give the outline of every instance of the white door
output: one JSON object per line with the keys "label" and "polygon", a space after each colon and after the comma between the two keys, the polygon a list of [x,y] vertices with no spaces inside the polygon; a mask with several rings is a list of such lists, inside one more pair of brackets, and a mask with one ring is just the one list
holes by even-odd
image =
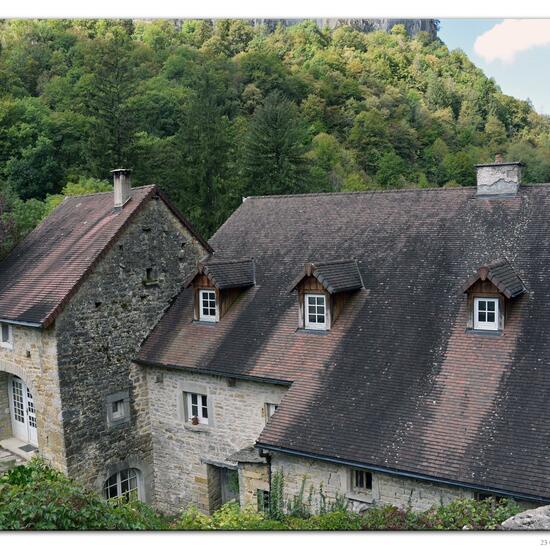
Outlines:
{"label": "white door", "polygon": [[10,386],[10,405],[12,421],[12,428],[14,437],[38,447],[36,421],[36,414],[33,397],[30,391],[26,385],[19,377],[12,376]]}

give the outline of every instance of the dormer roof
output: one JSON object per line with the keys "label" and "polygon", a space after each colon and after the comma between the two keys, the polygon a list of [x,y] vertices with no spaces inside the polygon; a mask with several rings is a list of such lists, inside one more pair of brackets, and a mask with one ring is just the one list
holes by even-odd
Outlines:
{"label": "dormer roof", "polygon": [[220,290],[235,288],[243,288],[255,285],[255,271],[254,260],[250,258],[226,260],[216,260],[210,259],[198,263],[197,270],[189,282],[186,286],[190,286],[197,275],[205,275],[211,282],[214,287]]}
{"label": "dormer roof", "polygon": [[359,290],[363,284],[356,259],[345,259],[325,262],[306,263],[304,269],[291,285],[290,292],[294,291],[299,284],[304,278],[312,276],[317,279],[330,294]]}
{"label": "dormer roof", "polygon": [[526,292],[527,290],[518,274],[514,270],[507,259],[501,259],[487,265],[480,267],[475,275],[469,279],[464,288],[464,292],[468,292],[471,287],[480,280],[482,281],[489,280],[502,294],[508,298],[514,298]]}

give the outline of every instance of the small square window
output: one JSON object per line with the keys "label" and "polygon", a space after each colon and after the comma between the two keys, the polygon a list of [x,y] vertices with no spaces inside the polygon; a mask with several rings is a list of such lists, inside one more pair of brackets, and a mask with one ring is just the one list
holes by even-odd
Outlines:
{"label": "small square window", "polygon": [[144,284],[149,285],[155,284],[158,283],[158,272],[156,268],[157,267],[150,267],[146,268],[145,273]]}
{"label": "small square window", "polygon": [[327,328],[326,296],[322,294],[305,294],[304,311],[304,325],[306,329],[321,330],[326,330]]}
{"label": "small square window", "polygon": [[496,331],[499,327],[498,317],[499,315],[499,298],[475,298],[474,303],[474,329],[483,330],[491,330]]}
{"label": "small square window", "polygon": [[216,296],[216,292],[213,290],[199,290],[199,318],[201,321],[214,322],[218,321],[217,309]]}
{"label": "small square window", "polygon": [[7,323],[0,323],[0,346],[6,348],[11,349],[13,346],[13,341],[12,326]]}
{"label": "small square window", "polygon": [[351,471],[351,486],[353,491],[364,492],[372,490],[372,473],[368,471],[364,470],[355,469]]}
{"label": "small square window", "polygon": [[208,424],[209,422],[208,399],[206,395],[194,393],[187,393],[187,420],[193,424]]}
{"label": "small square window", "polygon": [[129,391],[126,390],[107,396],[106,400],[107,402],[107,423],[109,427],[113,428],[130,421],[130,416]]}

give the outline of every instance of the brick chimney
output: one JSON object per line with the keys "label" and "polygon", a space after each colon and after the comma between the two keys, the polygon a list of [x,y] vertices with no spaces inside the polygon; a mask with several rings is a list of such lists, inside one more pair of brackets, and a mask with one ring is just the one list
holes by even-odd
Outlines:
{"label": "brick chimney", "polygon": [[476,165],[477,179],[477,195],[489,197],[494,196],[500,197],[513,196],[516,194],[521,182],[522,169],[523,165],[521,162],[505,162],[501,154],[496,154],[494,163]]}
{"label": "brick chimney", "polygon": [[130,199],[131,181],[131,169],[116,169],[111,171],[113,175],[114,185],[114,208],[122,208],[126,202]]}

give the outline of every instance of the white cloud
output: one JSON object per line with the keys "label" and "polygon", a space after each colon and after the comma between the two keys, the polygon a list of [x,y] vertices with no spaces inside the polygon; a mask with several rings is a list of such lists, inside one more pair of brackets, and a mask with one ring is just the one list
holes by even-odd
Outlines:
{"label": "white cloud", "polygon": [[550,45],[550,19],[506,19],[478,37],[475,42],[474,47],[475,52],[487,62],[499,60],[509,64],[514,61],[517,54],[538,46]]}

